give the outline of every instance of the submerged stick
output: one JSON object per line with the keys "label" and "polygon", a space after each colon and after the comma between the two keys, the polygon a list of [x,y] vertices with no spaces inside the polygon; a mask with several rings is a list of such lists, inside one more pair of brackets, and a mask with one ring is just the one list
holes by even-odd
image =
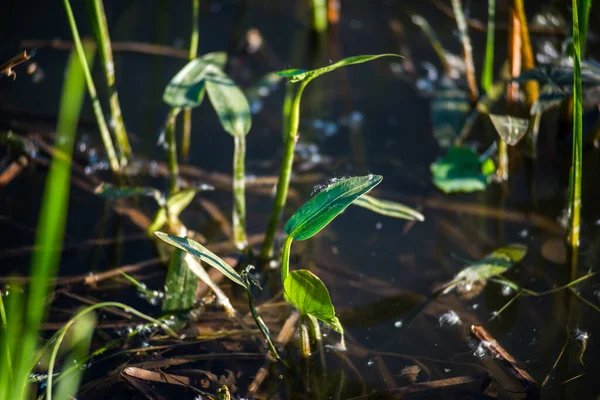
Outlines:
{"label": "submerged stick", "polygon": [[23,52],[15,56],[6,62],[0,65],[0,76],[4,75],[15,80],[16,78],[16,74],[13,70],[14,67],[25,62],[30,59],[30,57],[25,50]]}

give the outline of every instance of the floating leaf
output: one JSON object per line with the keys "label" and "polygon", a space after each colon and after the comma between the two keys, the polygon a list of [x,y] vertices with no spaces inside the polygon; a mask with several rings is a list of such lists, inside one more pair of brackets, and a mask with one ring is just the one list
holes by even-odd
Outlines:
{"label": "floating leaf", "polygon": [[296,211],[288,221],[285,226],[285,232],[289,234],[294,240],[304,240],[313,236],[322,229],[353,202],[361,196],[369,191],[381,182],[383,178],[379,175],[369,175],[365,176],[344,179],[333,184],[322,190]]}
{"label": "floating leaf", "polygon": [[484,281],[490,278],[501,274],[505,272],[515,264],[523,259],[527,252],[527,246],[517,243],[511,244],[504,247],[500,248],[489,254],[482,259],[464,269],[457,274],[454,281],[464,281],[469,282]]}
{"label": "floating leaf", "polygon": [[164,200],[162,193],[157,189],[149,187],[124,187],[120,188],[108,183],[103,183],[95,188],[94,193],[106,198],[113,199],[117,199],[140,196],[153,197],[159,204],[163,204]]}
{"label": "floating leaf", "polygon": [[205,80],[208,66],[212,65],[218,68],[223,68],[227,60],[227,55],[223,52],[215,52],[206,54],[189,62],[171,79],[164,92],[163,97],[163,101],[173,107],[182,108],[192,108],[197,107],[202,103],[205,93]]}
{"label": "floating leaf", "polygon": [[467,147],[451,147],[446,155],[440,158],[433,163],[430,168],[433,175],[433,183],[440,189],[446,193],[461,192],[470,192],[484,190],[487,186],[488,177],[494,170],[492,161],[488,159],[482,161],[477,153]]}
{"label": "floating leaf", "polygon": [[376,213],[390,217],[411,220],[424,221],[424,216],[417,211],[400,203],[387,200],[381,200],[368,195],[363,195],[354,201],[353,205],[360,206]]}
{"label": "floating leaf", "polygon": [[251,121],[249,104],[244,94],[226,74],[220,69],[213,65],[209,65],[206,69],[206,90],[213,106],[219,117],[222,126],[225,131],[234,136],[245,136],[249,131],[251,127]]}
{"label": "floating leaf", "polygon": [[235,270],[219,257],[203,246],[190,238],[171,235],[161,232],[155,232],[155,235],[165,242],[174,246],[190,254],[198,259],[207,263],[218,270],[231,280],[244,288],[249,289],[246,283],[242,278]]}
{"label": "floating leaf", "polygon": [[433,135],[441,147],[447,147],[451,146],[459,135],[472,109],[471,102],[467,90],[458,88],[456,84],[449,78],[442,78],[440,86],[436,91],[433,99],[431,103],[431,116]]}
{"label": "floating leaf", "polygon": [[343,334],[343,329],[338,319],[335,315],[335,311],[331,301],[329,293],[323,282],[315,275],[307,270],[295,270],[290,273],[284,283],[284,291],[286,300],[295,306],[302,315],[311,315],[328,325],[338,333]]}
{"label": "floating leaf", "polygon": [[319,76],[345,66],[363,63],[379,58],[388,56],[395,57],[403,57],[397,54],[385,53],[387,54],[369,55],[364,55],[348,57],[328,66],[313,70],[308,70],[290,69],[278,72],[276,73],[279,75],[287,78],[292,82],[299,82],[305,80],[311,80]]}
{"label": "floating leaf", "polygon": [[524,136],[528,129],[529,123],[528,119],[519,118],[508,115],[489,114],[491,121],[502,140],[507,144],[513,146],[517,144]]}
{"label": "floating leaf", "polygon": [[152,223],[147,231],[152,233],[162,228],[167,222],[169,218],[173,221],[177,220],[180,214],[191,202],[200,189],[187,189],[170,196],[166,201],[166,205],[158,210]]}

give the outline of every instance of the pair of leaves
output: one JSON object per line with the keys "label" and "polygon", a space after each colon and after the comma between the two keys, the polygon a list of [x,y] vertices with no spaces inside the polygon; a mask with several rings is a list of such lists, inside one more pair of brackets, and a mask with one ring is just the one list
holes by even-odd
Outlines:
{"label": "pair of leaves", "polygon": [[276,72],[279,76],[287,78],[290,82],[294,83],[304,81],[310,81],[322,75],[345,66],[359,64],[383,57],[403,57],[399,55],[390,53],[383,53],[385,54],[371,55],[362,55],[349,57],[327,66],[313,70],[291,69]]}
{"label": "pair of leaves", "polygon": [[220,120],[223,129],[233,136],[245,136],[251,128],[250,108],[247,99],[241,90],[222,70],[226,63],[227,57],[225,53],[220,52],[216,53],[210,53],[189,62],[176,74],[166,87],[163,97],[165,102],[175,108],[194,108],[200,106],[204,98],[206,92]]}
{"label": "pair of leaves", "polygon": [[446,155],[440,158],[433,163],[430,168],[433,176],[433,184],[446,193],[461,192],[471,192],[484,190],[487,186],[488,178],[495,170],[495,165],[491,159],[481,160],[479,155],[474,151],[467,147],[451,147]]}

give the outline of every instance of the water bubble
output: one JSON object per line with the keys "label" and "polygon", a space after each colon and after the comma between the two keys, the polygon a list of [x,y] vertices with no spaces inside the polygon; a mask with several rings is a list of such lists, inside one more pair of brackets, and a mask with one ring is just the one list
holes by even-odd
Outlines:
{"label": "water bubble", "polygon": [[513,292],[513,288],[507,285],[504,285],[502,288],[502,295],[506,297],[511,295]]}
{"label": "water bubble", "polygon": [[442,314],[439,318],[438,322],[440,327],[446,325],[458,325],[462,324],[462,322],[460,318],[456,312],[452,310],[451,310],[446,313]]}
{"label": "water bubble", "polygon": [[374,365],[375,363],[373,360],[369,359],[367,363],[368,366],[370,367]]}
{"label": "water bubble", "polygon": [[394,327],[397,328],[401,328],[403,326],[403,322],[402,320],[398,320],[400,321],[397,321],[394,323]]}

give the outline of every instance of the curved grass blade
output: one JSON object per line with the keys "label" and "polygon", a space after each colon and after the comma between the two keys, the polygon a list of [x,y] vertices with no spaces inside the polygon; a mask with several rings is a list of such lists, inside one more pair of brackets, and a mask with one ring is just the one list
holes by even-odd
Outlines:
{"label": "curved grass blade", "polygon": [[365,208],[376,213],[390,217],[411,220],[424,221],[424,216],[417,211],[400,203],[387,200],[381,200],[368,195],[363,195],[354,201],[353,205]]}
{"label": "curved grass blade", "polygon": [[329,293],[323,282],[315,275],[307,270],[295,270],[290,273],[284,283],[284,291],[286,300],[295,306],[302,315],[311,315],[328,325],[338,333],[343,334],[343,327],[335,315],[335,311],[331,301]]}
{"label": "curved grass blade", "polygon": [[155,232],[156,236],[167,243],[176,247],[207,263],[218,270],[235,283],[243,287],[248,290],[249,289],[246,283],[242,278],[235,270],[219,257],[200,244],[189,238],[171,235],[161,232]]}
{"label": "curved grass blade", "polygon": [[244,136],[249,132],[251,125],[250,107],[244,94],[234,82],[220,69],[212,64],[206,67],[206,90],[213,106],[219,117],[222,126],[224,130],[233,136]]}
{"label": "curved grass blade", "polygon": [[529,119],[519,118],[508,115],[489,114],[491,121],[502,140],[508,145],[513,146],[517,144],[525,135],[529,127]]}
{"label": "curved grass blade", "polygon": [[284,229],[294,240],[304,240],[313,236],[321,230],[358,198],[368,192],[382,181],[383,177],[379,175],[369,175],[365,176],[344,179],[327,187],[313,197],[299,209],[296,212],[287,222]]}
{"label": "curved grass blade", "polygon": [[384,54],[372,55],[364,55],[348,57],[328,66],[313,70],[308,70],[290,69],[278,72],[276,73],[279,75],[287,78],[292,82],[299,82],[305,80],[311,80],[319,76],[345,66],[363,63],[379,58],[391,56],[392,57],[403,57],[397,54],[385,53]]}
{"label": "curved grass blade", "polygon": [[226,64],[227,56],[225,52],[215,52],[206,54],[187,63],[171,80],[165,89],[163,96],[163,101],[173,107],[178,108],[192,108],[197,107],[202,103],[205,93],[205,81],[208,66],[213,65],[222,68]]}

